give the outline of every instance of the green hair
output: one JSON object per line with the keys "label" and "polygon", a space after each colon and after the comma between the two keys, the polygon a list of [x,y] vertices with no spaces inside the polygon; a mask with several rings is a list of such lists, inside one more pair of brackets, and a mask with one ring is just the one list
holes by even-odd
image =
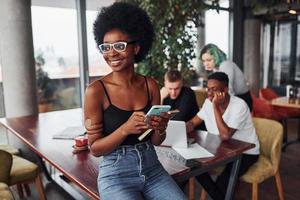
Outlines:
{"label": "green hair", "polygon": [[200,59],[201,59],[203,54],[207,53],[211,54],[215,62],[216,66],[219,66],[222,62],[226,60],[227,58],[226,54],[217,46],[214,44],[208,43],[210,44],[205,45],[202,49],[200,53]]}

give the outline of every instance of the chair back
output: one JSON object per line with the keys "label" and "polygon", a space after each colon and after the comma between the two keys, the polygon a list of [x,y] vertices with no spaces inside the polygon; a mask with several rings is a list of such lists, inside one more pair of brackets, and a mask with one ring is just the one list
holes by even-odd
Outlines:
{"label": "chair back", "polygon": [[201,108],[204,102],[207,97],[207,91],[204,89],[193,89],[196,97],[197,103],[199,108]]}
{"label": "chair back", "polygon": [[8,183],[10,178],[10,173],[12,165],[12,155],[6,151],[0,150],[0,178],[0,182]]}
{"label": "chair back", "polygon": [[283,129],[282,125],[278,122],[273,120],[260,118],[253,118],[253,121],[256,131],[260,144],[260,154],[268,158],[271,162],[275,171],[274,172],[278,171],[280,161],[281,151],[283,136]]}
{"label": "chair back", "polygon": [[259,91],[259,98],[269,101],[278,97],[280,96],[272,89],[270,88],[261,88]]}

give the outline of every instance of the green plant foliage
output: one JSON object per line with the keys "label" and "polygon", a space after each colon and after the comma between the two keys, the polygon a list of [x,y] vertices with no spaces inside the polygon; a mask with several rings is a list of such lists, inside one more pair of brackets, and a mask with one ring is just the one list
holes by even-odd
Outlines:
{"label": "green plant foliage", "polygon": [[[162,87],[164,73],[169,69],[178,69],[182,72],[185,83],[190,84],[197,76],[196,71],[192,65],[192,61],[196,56],[195,51],[197,33],[192,33],[188,30],[191,26],[198,27],[203,23],[200,19],[201,12],[208,6],[199,0],[123,0],[124,2],[128,2],[137,5],[146,11],[150,17],[154,25],[155,37],[154,43],[150,52],[145,60],[136,66],[136,72],[155,78]],[[218,0],[212,1],[214,5],[218,4]]]}
{"label": "green plant foliage", "polygon": [[37,86],[38,100],[40,104],[47,103],[51,103],[52,99],[53,96],[56,89],[55,85],[51,82],[51,80],[48,75],[42,68],[45,63],[45,60],[42,52],[38,52],[36,58],[35,57],[36,69],[36,80]]}

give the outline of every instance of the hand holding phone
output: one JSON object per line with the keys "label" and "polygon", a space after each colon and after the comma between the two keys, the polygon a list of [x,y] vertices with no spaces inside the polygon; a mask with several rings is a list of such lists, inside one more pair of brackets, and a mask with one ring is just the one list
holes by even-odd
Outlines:
{"label": "hand holding phone", "polygon": [[[149,111],[147,112],[145,120],[146,121],[150,119],[146,117],[148,116],[160,116],[160,114],[164,112],[168,112],[171,108],[171,106],[169,105],[153,105]],[[140,141],[144,139],[152,130],[153,129],[149,129],[146,131],[138,138]]]}

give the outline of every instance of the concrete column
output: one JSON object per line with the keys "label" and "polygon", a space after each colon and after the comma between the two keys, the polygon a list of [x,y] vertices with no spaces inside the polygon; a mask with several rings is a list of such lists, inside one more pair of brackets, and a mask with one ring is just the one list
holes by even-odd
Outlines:
{"label": "concrete column", "polygon": [[12,117],[29,115],[38,113],[37,102],[35,72],[35,67],[33,45],[31,17],[31,0],[1,0],[0,13],[0,59],[2,67],[3,77],[4,102],[5,106],[6,117]]}
{"label": "concrete column", "polygon": [[260,42],[261,28],[261,24],[260,20],[254,19],[247,19],[245,20],[244,31],[244,60],[243,58],[244,73],[248,81],[250,86],[250,90],[256,94],[257,94],[260,87],[261,74],[260,71],[261,58],[260,57]]}
{"label": "concrete column", "polygon": [[207,78],[207,74],[204,67],[201,63],[200,52],[203,47],[205,44],[205,12],[203,11],[199,17],[199,19],[201,24],[197,27],[197,36],[196,55],[196,68],[198,76],[197,86],[203,87],[203,80],[206,80]]}

